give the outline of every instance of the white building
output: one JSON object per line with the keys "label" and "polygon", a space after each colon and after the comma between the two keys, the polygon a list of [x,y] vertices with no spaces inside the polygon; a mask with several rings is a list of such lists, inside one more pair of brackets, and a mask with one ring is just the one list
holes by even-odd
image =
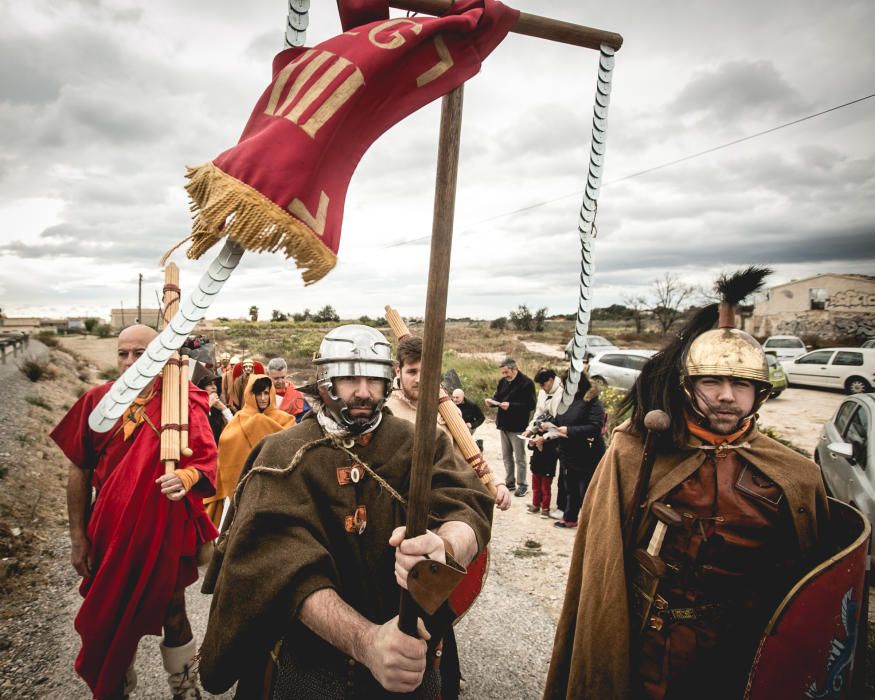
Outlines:
{"label": "white building", "polygon": [[817,336],[824,339],[857,338],[875,338],[875,276],[848,274],[821,274],[813,277],[792,281],[772,287],[767,291],[765,300],[756,303],[750,322],[746,326],[752,334],[758,337],[780,334],[803,336]]}

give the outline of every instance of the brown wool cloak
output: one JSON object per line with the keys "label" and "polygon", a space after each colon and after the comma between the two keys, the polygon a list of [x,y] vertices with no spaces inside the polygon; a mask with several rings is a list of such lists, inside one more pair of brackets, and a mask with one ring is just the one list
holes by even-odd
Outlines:
{"label": "brown wool cloak", "polygon": [[[631,696],[630,625],[626,583],[626,569],[623,553],[625,506],[630,501],[641,462],[642,440],[626,422],[613,433],[611,444],[599,465],[585,498],[571,561],[564,603],[556,635],[544,698],[549,700],[590,698],[596,700],[625,699]],[[753,429],[734,443],[749,443],[749,447],[739,447],[738,454],[780,486],[786,497],[801,557],[812,557],[820,534],[828,521],[828,506],[819,468],[813,462]],[[665,497],[672,489],[694,473],[705,461],[707,453],[691,446],[699,440],[692,438],[690,447],[659,455],[655,461],[647,497],[647,513],[651,503]],[[655,517],[643,517],[637,535],[638,547],[644,543],[654,527]]]}
{"label": "brown wool cloak", "polygon": [[[346,603],[370,620],[380,625],[398,613],[400,590],[394,579],[394,549],[388,545],[389,535],[405,518],[404,508],[367,473],[358,483],[338,484],[337,468],[349,467],[353,460],[339,448],[322,443],[303,452],[295,467],[283,473],[255,471],[243,485],[236,509],[233,505],[205,580],[204,592],[214,592],[208,627],[201,650],[200,674],[204,687],[212,693],[223,692],[239,679],[248,678],[250,683],[262,675],[267,652],[281,637],[303,663],[316,663],[337,652],[296,620],[303,601],[318,589],[333,588]],[[448,437],[436,429],[429,525],[431,530],[450,520],[462,521],[473,527],[480,550],[489,541],[493,503],[488,493],[470,468],[457,464]],[[386,412],[368,445],[351,447],[357,456],[406,498],[412,457],[413,425]],[[325,437],[312,412],[300,424],[265,438],[251,453],[242,476],[255,467],[286,468],[302,447]],[[345,531],[343,520],[363,504],[367,511],[367,527],[361,535]]]}

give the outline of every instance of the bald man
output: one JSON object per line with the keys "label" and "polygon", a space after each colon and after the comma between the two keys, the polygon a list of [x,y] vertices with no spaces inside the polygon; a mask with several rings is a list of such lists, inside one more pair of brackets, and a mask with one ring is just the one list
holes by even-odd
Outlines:
{"label": "bald man", "polygon": [[[137,684],[133,662],[141,636],[164,635],[160,648],[174,698],[200,698],[194,661],[196,645],[185,610],[184,589],[197,579],[197,550],[218,535],[203,508],[202,499],[215,493],[216,450],[208,420],[208,395],[189,383],[189,442],[193,455],[181,459],[176,470],[167,475],[160,459],[161,380],[159,376],[144,389],[120,421],[106,433],[95,433],[87,424],[91,411],[112,386],[112,381],[86,391],[50,434],[70,461],[67,495],[72,565],[83,578],[79,589],[84,599],[74,624],[83,642],[75,664],[77,673],[88,683],[95,699],[125,698]],[[148,326],[136,325],[126,328],[118,335],[117,364],[120,375],[141,356],[157,332]]]}

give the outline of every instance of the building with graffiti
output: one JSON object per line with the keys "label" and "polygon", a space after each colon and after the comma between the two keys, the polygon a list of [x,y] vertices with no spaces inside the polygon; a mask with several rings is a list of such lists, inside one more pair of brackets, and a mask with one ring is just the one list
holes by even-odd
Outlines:
{"label": "building with graffiti", "polygon": [[745,328],[757,337],[783,334],[801,336],[816,336],[824,340],[855,338],[861,340],[875,338],[875,276],[852,274],[824,274],[788,282],[769,288],[764,298],[755,303],[752,315],[746,319]]}

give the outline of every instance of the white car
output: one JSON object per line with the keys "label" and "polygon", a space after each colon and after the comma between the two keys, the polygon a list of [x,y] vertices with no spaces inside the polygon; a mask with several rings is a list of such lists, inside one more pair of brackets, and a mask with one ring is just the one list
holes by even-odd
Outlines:
{"label": "white car", "polygon": [[790,335],[775,335],[767,338],[763,345],[764,350],[768,353],[775,355],[779,361],[793,359],[805,353],[807,348],[799,337]]}
{"label": "white car", "polygon": [[792,360],[784,361],[782,365],[790,384],[843,389],[851,394],[870,392],[875,384],[875,349],[852,347],[840,347],[814,350]]}
{"label": "white car", "polygon": [[[584,360],[588,360],[597,354],[610,350],[618,350],[618,348],[604,337],[596,335],[586,335],[587,348]],[[573,337],[567,344],[565,350],[565,357],[567,361],[571,361],[572,346],[574,341]]]}
{"label": "white car", "polygon": [[630,389],[639,375],[643,365],[657,352],[654,350],[631,349],[627,350],[617,350],[599,353],[589,361],[589,376],[593,382],[626,390]]}

